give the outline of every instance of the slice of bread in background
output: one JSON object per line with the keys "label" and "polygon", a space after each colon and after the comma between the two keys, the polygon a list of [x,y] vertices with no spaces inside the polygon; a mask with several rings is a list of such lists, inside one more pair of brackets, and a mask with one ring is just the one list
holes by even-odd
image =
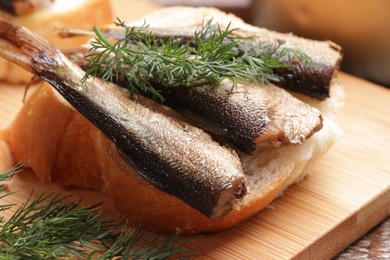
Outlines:
{"label": "slice of bread in background", "polygon": [[[79,28],[90,29],[95,25],[112,23],[113,18],[110,0],[55,0],[52,5],[27,15],[19,16],[14,16],[4,11],[0,11],[0,16],[5,18],[20,26],[24,26],[37,33],[61,49],[72,48],[79,46],[88,41],[89,37],[76,37],[64,39],[57,36],[56,29],[61,28]],[[15,84],[25,83],[31,81],[32,75],[10,62],[0,59],[0,81]]]}

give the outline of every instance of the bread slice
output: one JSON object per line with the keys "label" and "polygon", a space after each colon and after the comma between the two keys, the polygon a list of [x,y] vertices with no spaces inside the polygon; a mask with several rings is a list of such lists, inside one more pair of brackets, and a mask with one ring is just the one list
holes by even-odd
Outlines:
{"label": "bread slice", "polygon": [[[27,15],[19,16],[14,16],[9,14],[4,11],[0,11],[0,16],[6,18],[17,25],[24,26],[39,34],[49,41],[53,43],[60,49],[69,48],[73,48],[87,42],[88,37],[78,37],[63,39],[57,36],[56,29],[61,28],[81,28],[90,29],[95,25],[111,23],[113,20],[110,0],[55,0],[52,4],[47,7]],[[0,81],[4,81],[8,83],[16,84],[30,82],[32,75],[11,62],[0,59]]]}
{"label": "bread slice", "polygon": [[342,92],[340,87],[335,81],[332,97],[321,103],[310,98],[306,101],[320,108],[324,114],[324,128],[300,146],[285,146],[257,151],[254,156],[240,155],[249,183],[249,192],[240,209],[235,209],[225,217],[215,220],[206,217],[177,198],[166,193],[153,186],[131,169],[122,159],[115,145],[94,126],[67,103],[52,87],[45,83],[39,86],[26,102],[10,128],[8,140],[15,161],[28,161],[28,165],[44,183],[59,183],[69,186],[74,186],[99,190],[111,196],[122,217],[127,219],[130,225],[142,224],[143,228],[163,232],[174,232],[178,229],[190,232],[218,231],[235,225],[253,215],[266,206],[274,199],[289,185],[303,178],[310,170],[315,162],[327,151],[340,135],[340,129],[333,116],[337,106],[341,103]]}

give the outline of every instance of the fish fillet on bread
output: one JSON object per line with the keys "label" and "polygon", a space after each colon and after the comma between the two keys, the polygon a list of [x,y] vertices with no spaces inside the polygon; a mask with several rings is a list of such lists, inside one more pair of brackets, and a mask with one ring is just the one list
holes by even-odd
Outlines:
{"label": "fish fillet on bread", "polygon": [[[60,48],[69,48],[76,47],[87,42],[89,38],[85,37],[64,39],[57,36],[54,30],[64,28],[79,28],[88,29],[95,25],[111,23],[113,19],[110,0],[41,0],[39,1],[2,1],[0,12],[0,17],[4,18],[17,25],[24,26],[37,33]],[[12,63],[4,60],[0,60],[0,81],[13,84],[27,83],[31,80],[32,74],[24,70]]]}
{"label": "fish fillet on bread", "polygon": [[[179,229],[187,233],[194,233],[223,230],[237,224],[255,214],[277,197],[290,185],[300,180],[313,169],[313,165],[333,144],[341,134],[335,115],[342,102],[343,92],[336,75],[332,75],[328,98],[321,100],[294,93],[285,95],[292,95],[320,111],[323,119],[322,128],[309,138],[298,145],[287,145],[259,147],[250,155],[237,151],[231,153],[238,155],[246,181],[247,188],[244,196],[234,200],[234,204],[227,214],[216,218],[208,216],[186,203],[181,199],[158,187],[141,175],[129,164],[118,145],[82,115],[48,84],[39,85],[26,102],[15,120],[10,127],[7,138],[11,151],[15,161],[28,160],[28,165],[42,181],[49,183],[54,182],[69,186],[74,186],[98,190],[111,196],[119,212],[133,226],[141,224],[143,228],[163,232],[174,232]],[[178,7],[155,12],[144,19],[153,24],[172,23],[166,25],[173,26],[182,21],[181,15],[186,14],[188,26],[201,24],[206,15],[217,17],[219,22],[232,22],[234,27],[254,28],[247,25],[237,18],[214,9],[204,8],[188,8]],[[57,85],[56,76],[36,70],[27,63],[24,68],[36,73],[53,84]],[[14,52],[10,51],[1,55],[12,60]],[[2,48],[10,48],[9,43],[0,41]],[[177,112],[165,108],[173,114]],[[176,12],[182,14],[175,17]]]}

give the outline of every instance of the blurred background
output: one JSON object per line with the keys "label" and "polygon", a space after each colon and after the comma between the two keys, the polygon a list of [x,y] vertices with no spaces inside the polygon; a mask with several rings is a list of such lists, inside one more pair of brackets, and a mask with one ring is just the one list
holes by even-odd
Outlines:
{"label": "blurred background", "polygon": [[148,0],[165,6],[176,5],[203,6],[212,6],[235,14],[251,24],[282,32],[292,32],[296,35],[319,40],[331,40],[343,47],[344,57],[341,70],[390,88],[390,0],[322,0],[317,1],[307,0]]}

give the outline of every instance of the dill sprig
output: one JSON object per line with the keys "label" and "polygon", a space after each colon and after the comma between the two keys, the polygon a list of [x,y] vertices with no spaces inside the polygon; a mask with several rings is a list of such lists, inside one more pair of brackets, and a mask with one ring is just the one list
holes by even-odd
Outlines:
{"label": "dill sprig", "polygon": [[116,240],[106,252],[98,258],[101,259],[111,259],[117,256],[120,256],[124,259],[165,259],[177,253],[184,254],[197,254],[197,251],[185,249],[184,246],[194,237],[190,237],[178,244],[177,240],[178,240],[180,233],[179,231],[165,239],[153,232],[149,233],[144,236],[140,236],[140,227],[128,232],[122,230]]}
{"label": "dill sprig", "polygon": [[[140,228],[130,229],[125,226],[118,231],[119,224],[102,217],[102,211],[98,205],[86,207],[80,205],[81,201],[75,202],[67,202],[70,196],[45,192],[36,194],[32,192],[28,199],[16,211],[6,222],[2,216],[0,220],[0,259],[56,259],[60,258],[97,259],[165,259],[176,253],[183,253],[188,254],[196,252],[183,248],[193,237],[189,237],[182,242],[178,242],[179,232],[167,238],[151,233],[144,235]],[[21,164],[0,175],[0,182],[10,179],[21,170]],[[10,210],[14,205],[7,204],[0,206],[0,211]],[[8,192],[0,196],[1,199],[16,192]],[[0,192],[5,191],[5,186],[0,186]]]}
{"label": "dill sprig", "polygon": [[[0,200],[5,198],[11,195],[17,191],[9,192],[2,194],[2,193],[6,188],[6,186],[2,184],[5,181],[10,180],[13,176],[21,171],[22,164],[16,164],[16,165],[7,171],[1,174],[0,175]],[[0,212],[10,209],[15,204],[0,204]],[[4,219],[4,217],[2,216],[0,216],[0,223],[2,223]]]}
{"label": "dill sprig", "polygon": [[94,30],[96,36],[91,43],[90,53],[86,57],[89,62],[89,67],[83,80],[91,76],[98,77],[111,82],[125,81],[131,93],[145,93],[153,97],[163,100],[161,93],[152,86],[156,82],[166,86],[176,86],[193,87],[205,85],[212,85],[218,87],[226,77],[235,83],[248,81],[256,83],[266,83],[271,81],[275,76],[273,72],[275,68],[288,67],[297,62],[310,60],[305,54],[283,47],[283,43],[278,42],[273,44],[254,41],[249,37],[242,37],[234,35],[236,29],[232,29],[230,24],[223,30],[219,24],[215,24],[212,20],[204,22],[200,30],[195,32],[192,41],[184,42],[180,39],[172,37],[164,38],[158,37],[148,30],[147,24],[137,27],[128,26],[119,19],[114,24],[125,31],[123,38],[111,42],[96,26]]}

